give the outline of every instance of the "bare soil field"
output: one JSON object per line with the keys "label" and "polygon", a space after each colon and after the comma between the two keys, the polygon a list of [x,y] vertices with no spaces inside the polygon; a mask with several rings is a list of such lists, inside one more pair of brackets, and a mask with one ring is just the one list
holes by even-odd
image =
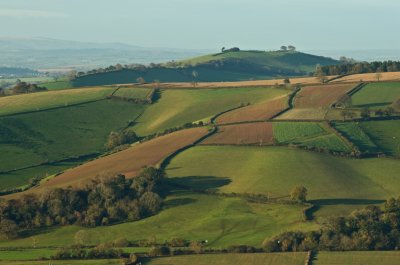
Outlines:
{"label": "bare soil field", "polygon": [[223,126],[219,127],[218,132],[214,134],[202,142],[201,144],[210,144],[233,145],[262,145],[269,144],[273,143],[273,136],[272,123],[264,122],[259,122],[255,123],[249,123]]}
{"label": "bare soil field", "polygon": [[301,90],[297,95],[295,99],[295,108],[326,108],[337,101],[339,98],[356,86],[356,84],[351,83],[349,84],[332,84],[317,86],[310,86],[302,88]]}
{"label": "bare soil field", "polygon": [[207,134],[207,129],[203,128],[194,128],[180,131],[156,138],[147,142],[141,143],[120,152],[115,153],[84,164],[75,168],[69,169],[62,174],[49,180],[38,187],[26,192],[47,188],[74,185],[78,185],[88,179],[103,175],[110,175],[123,174],[128,177],[132,177],[136,175],[140,169],[146,166],[155,166],[165,157],[179,149],[191,144],[203,136]]}
{"label": "bare soil field", "polygon": [[237,109],[226,113],[217,118],[216,122],[219,124],[233,123],[236,122],[251,121],[266,120],[271,118],[278,113],[288,107],[288,102],[287,96],[282,96],[284,97],[279,97],[273,100],[267,101]]}

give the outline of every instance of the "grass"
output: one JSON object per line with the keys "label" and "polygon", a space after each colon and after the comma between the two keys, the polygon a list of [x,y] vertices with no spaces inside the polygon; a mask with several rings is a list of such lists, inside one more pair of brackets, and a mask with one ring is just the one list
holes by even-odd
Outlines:
{"label": "grass", "polygon": [[379,83],[371,83],[362,88],[362,89],[353,95],[352,96],[352,102],[353,106],[358,107],[363,107],[376,108],[374,109],[388,107],[391,103],[400,97],[400,82],[385,82]]}
{"label": "grass", "polygon": [[360,122],[359,124],[361,127],[374,143],[386,154],[391,156],[400,157],[400,120],[391,120],[387,121],[376,121]]}
{"label": "grass", "polygon": [[188,122],[192,122],[211,117],[214,115],[238,106],[242,103],[255,103],[260,102],[286,94],[286,91],[280,89],[266,88],[239,88],[237,89],[205,89],[197,90],[193,89],[187,90],[163,90],[161,93],[161,98],[147,109],[139,119],[137,125],[133,128],[141,135],[145,135],[165,130],[166,129],[182,125]]}
{"label": "grass", "polygon": [[0,98],[0,116],[8,115],[17,113],[43,110],[51,108],[62,107],[80,103],[103,99],[112,93],[116,89],[111,87],[96,87],[92,88],[87,88],[66,90],[41,92],[21,95],[9,96]]}
{"label": "grass", "polygon": [[352,251],[348,252],[319,252],[316,259],[312,264],[319,265],[374,265],[378,264],[387,265],[395,265],[399,264],[400,257],[400,253],[397,251],[360,251],[358,252]]}
{"label": "grass", "polygon": [[72,82],[67,80],[58,80],[60,81],[46,82],[42,83],[41,86],[43,86],[47,88],[49,90],[60,90],[64,89],[73,88],[74,87]]}
{"label": "grass", "polygon": [[116,97],[131,99],[146,99],[147,96],[151,93],[152,89],[145,88],[131,87],[120,87],[114,95]]}
{"label": "grass", "polygon": [[[49,246],[60,246],[74,243],[74,234],[81,229],[87,232],[88,239],[85,244],[95,245],[104,242],[109,242],[122,237],[134,242],[154,237],[160,243],[178,236],[187,240],[208,240],[208,247],[225,247],[236,244],[244,244],[260,246],[265,238],[273,236],[285,231],[294,230],[309,230],[318,228],[317,224],[302,221],[302,206],[296,205],[261,204],[250,203],[242,199],[236,198],[228,198],[185,192],[176,191],[167,197],[164,208],[161,212],[151,217],[138,221],[94,228],[89,228],[74,226],[55,227],[34,232],[38,247]],[[32,243],[32,237],[28,236],[19,239],[8,241],[0,241],[0,247],[30,247]]]}
{"label": "grass", "polygon": [[[129,121],[134,119],[143,111],[144,106],[121,101],[106,100],[70,107],[50,110],[0,118],[0,147],[2,151],[0,155],[0,171],[7,171],[36,165],[50,161],[57,161],[65,159],[103,151],[108,136],[111,131],[119,130],[127,126]],[[43,168],[39,167],[37,171],[33,169],[26,171],[0,175],[0,189],[14,187],[10,183],[21,184],[20,179],[15,180],[15,175],[23,174],[23,182],[35,175],[47,172],[48,167]]]}
{"label": "grass", "polygon": [[113,175],[120,174],[124,174],[128,177],[132,177],[136,175],[140,169],[146,166],[155,166],[165,157],[179,149],[191,144],[208,133],[205,128],[195,128],[193,129],[183,130],[170,134],[139,144],[125,150],[100,158],[67,171],[60,175],[46,182],[35,191],[39,192],[49,187],[62,186],[66,186],[74,184],[78,184],[83,181],[104,174]]}
{"label": "grass", "polygon": [[97,259],[95,260],[66,260],[36,261],[4,261],[4,262],[0,260],[0,265],[50,265],[48,264],[57,265],[118,265],[122,264],[120,259],[114,260],[101,259]]}
{"label": "grass", "polygon": [[332,133],[332,134],[320,136],[311,139],[307,139],[298,143],[302,146],[304,146],[318,149],[334,151],[335,152],[350,152],[351,148],[342,140],[336,135]]}
{"label": "grass", "polygon": [[16,261],[31,260],[37,260],[43,258],[49,258],[56,253],[56,249],[48,249],[42,248],[44,249],[35,249],[13,250],[0,250],[0,263],[1,265],[1,260]]}
{"label": "grass", "polygon": [[276,140],[280,143],[289,143],[293,141],[293,140],[306,138],[313,137],[321,135],[326,134],[326,132],[318,123],[310,122],[277,122],[273,124],[274,136]]}
{"label": "grass", "polygon": [[171,257],[150,259],[152,260],[143,264],[147,265],[164,265],[168,264],[181,265],[185,265],[189,264],[196,265],[240,265],[244,264],[255,265],[304,265],[306,257],[306,253],[296,252],[291,253],[268,253],[246,254],[212,254],[200,255],[192,256],[194,255]]}
{"label": "grass", "polygon": [[374,153],[378,151],[378,150],[377,146],[373,143],[370,137],[363,131],[359,125],[359,123],[349,122],[337,122],[332,125],[347,138],[354,144],[356,145],[359,150],[363,152]]}
{"label": "grass", "polygon": [[20,78],[0,78],[0,82],[4,81],[5,82],[12,83],[16,83],[18,79],[19,80],[23,82],[34,83],[41,83],[48,82],[54,80],[54,78],[52,77],[22,77]]}
{"label": "grass", "polygon": [[250,193],[265,194],[275,198],[288,196],[292,188],[298,185],[304,185],[309,191],[308,198],[322,205],[358,205],[362,206],[376,201],[399,195],[400,179],[398,172],[400,165],[397,160],[372,158],[368,159],[354,159],[335,157],[330,155],[283,147],[247,147],[225,146],[199,146],[185,151],[172,160],[167,169],[168,176],[175,182],[198,189],[216,189],[222,192]]}

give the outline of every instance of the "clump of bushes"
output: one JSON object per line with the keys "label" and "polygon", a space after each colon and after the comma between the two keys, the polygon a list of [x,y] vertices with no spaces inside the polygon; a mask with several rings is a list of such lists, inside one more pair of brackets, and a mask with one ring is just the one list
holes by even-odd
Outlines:
{"label": "clump of bushes", "polygon": [[119,146],[130,144],[139,140],[139,138],[134,131],[130,130],[124,130],[120,132],[111,132],[108,138],[106,145],[105,144],[106,149],[111,150]]}

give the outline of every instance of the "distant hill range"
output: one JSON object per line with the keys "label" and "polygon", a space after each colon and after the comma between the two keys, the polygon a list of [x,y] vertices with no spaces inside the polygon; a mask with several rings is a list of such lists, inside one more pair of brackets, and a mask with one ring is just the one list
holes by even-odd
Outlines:
{"label": "distant hill range", "polygon": [[40,75],[40,73],[34,70],[26,68],[8,67],[0,67],[0,78],[5,78],[24,77],[32,77]]}
{"label": "distant hill range", "polygon": [[212,82],[235,81],[256,80],[292,76],[302,76],[307,75],[314,71],[317,65],[325,66],[339,64],[340,62],[330,58],[303,53],[295,51],[242,51],[234,49],[219,53],[207,55],[179,61],[149,66],[115,67],[104,69],[99,69],[88,72],[88,74],[80,74],[73,82],[73,86],[79,86],[136,83],[139,80],[146,82],[153,82],[156,80],[162,82]]}
{"label": "distant hill range", "polygon": [[85,70],[89,70],[94,68],[103,67],[118,63],[124,64],[137,63],[141,63],[146,64],[152,62],[157,63],[172,60],[176,60],[207,53],[207,51],[161,48],[148,48],[120,43],[101,43],[83,42],[51,39],[47,38],[0,38],[0,67],[17,67],[48,70],[66,70],[70,69]]}

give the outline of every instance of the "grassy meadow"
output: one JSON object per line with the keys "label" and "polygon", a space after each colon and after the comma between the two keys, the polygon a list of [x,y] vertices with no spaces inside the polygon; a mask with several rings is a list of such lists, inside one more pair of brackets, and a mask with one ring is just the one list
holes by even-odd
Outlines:
{"label": "grassy meadow", "polygon": [[[135,242],[153,237],[160,243],[173,238],[180,237],[189,240],[208,240],[208,247],[225,247],[237,244],[245,244],[260,246],[265,238],[270,237],[289,230],[308,230],[318,228],[316,224],[303,221],[301,205],[260,204],[251,203],[239,198],[227,198],[216,196],[205,195],[184,191],[176,191],[167,197],[163,211],[155,215],[138,221],[93,228],[87,228],[76,226],[53,227],[34,233],[37,247],[70,245],[74,243],[74,236],[77,231],[82,230],[86,231],[86,239],[85,244],[92,245],[111,241],[123,237],[131,241]],[[0,247],[32,247],[33,237],[28,235],[16,240],[7,241],[0,241]]]}
{"label": "grassy meadow", "polygon": [[[105,100],[69,107],[0,118],[0,147],[2,151],[0,155],[0,172],[8,171],[65,159],[103,151],[108,136],[111,131],[123,129],[144,110],[144,106],[122,101]],[[17,183],[22,184],[32,176],[55,173],[53,169],[47,172],[48,167],[42,168],[38,167],[23,171],[0,174],[0,189],[11,188]],[[25,177],[16,179],[16,175],[22,175]]]}
{"label": "grassy meadow", "polygon": [[373,83],[368,84],[359,91],[352,95],[352,105],[356,107],[364,107],[375,108],[375,109],[388,107],[392,102],[400,97],[400,82],[379,82]]}
{"label": "grassy meadow", "polygon": [[28,94],[9,96],[0,98],[0,116],[8,115],[25,112],[29,112],[43,110],[51,108],[61,107],[103,99],[110,95],[114,92],[115,88],[111,87],[95,87],[93,88],[87,88],[53,91],[48,91]]}
{"label": "grassy meadow", "polygon": [[399,264],[400,257],[400,253],[397,251],[360,251],[358,252],[352,251],[348,252],[319,252],[313,264],[318,265],[374,265],[378,264],[387,265],[395,265]]}
{"label": "grassy meadow", "polygon": [[196,265],[239,265],[243,264],[260,265],[304,265],[306,257],[306,253],[298,252],[300,253],[268,253],[246,254],[211,254],[207,255],[187,256],[170,257],[162,258],[155,258],[143,264],[148,265],[164,265],[168,264],[181,265],[185,265],[189,264]]}
{"label": "grassy meadow", "polygon": [[137,125],[134,126],[134,130],[141,135],[145,135],[165,130],[166,129],[182,125],[188,122],[192,122],[200,120],[208,120],[213,116],[221,112],[237,107],[242,103],[255,103],[264,101],[279,96],[284,95],[288,92],[282,89],[266,88],[243,88],[231,89],[227,88],[225,89],[205,89],[197,90],[193,89],[183,90],[162,90],[160,99],[155,103],[148,107],[138,121]]}

